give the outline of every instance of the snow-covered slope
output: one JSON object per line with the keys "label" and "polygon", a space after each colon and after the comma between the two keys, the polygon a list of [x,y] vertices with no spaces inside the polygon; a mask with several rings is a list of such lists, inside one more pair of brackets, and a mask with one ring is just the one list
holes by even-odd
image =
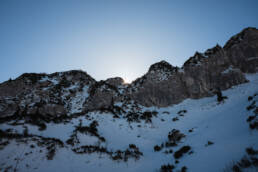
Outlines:
{"label": "snow-covered slope", "polygon": [[[13,125],[13,121],[4,124],[0,124],[0,171],[39,171],[43,172],[48,171],[72,171],[76,172],[85,171],[89,172],[94,171],[149,171],[159,171],[162,165],[170,164],[174,166],[174,171],[191,171],[196,172],[207,171],[211,172],[230,171],[237,166],[243,171],[257,171],[257,152],[247,154],[246,149],[251,147],[256,151],[258,148],[258,134],[257,129],[251,129],[247,120],[249,116],[254,116],[251,122],[257,121],[257,106],[258,96],[254,95],[258,93],[258,74],[246,75],[250,82],[237,86],[223,92],[223,95],[229,97],[222,103],[218,103],[216,96],[196,100],[192,99],[188,99],[179,104],[165,108],[146,108],[142,107],[142,111],[158,112],[152,115],[151,121],[141,120],[138,122],[130,122],[122,116],[115,116],[110,113],[93,112],[73,118],[61,123],[48,123],[45,130],[38,130],[38,127],[22,123],[22,121]],[[235,165],[245,156],[252,164],[247,168],[242,168],[241,165]],[[186,150],[186,153],[176,152],[184,146],[189,146],[190,150]],[[176,136],[182,136],[174,138],[171,133],[177,133]],[[172,140],[168,137],[169,131],[171,135]],[[75,111],[77,107],[71,106]],[[172,131],[174,129],[179,130],[178,132]],[[172,143],[173,139],[173,144],[170,145],[165,143]],[[252,103],[252,107],[247,108]]]}

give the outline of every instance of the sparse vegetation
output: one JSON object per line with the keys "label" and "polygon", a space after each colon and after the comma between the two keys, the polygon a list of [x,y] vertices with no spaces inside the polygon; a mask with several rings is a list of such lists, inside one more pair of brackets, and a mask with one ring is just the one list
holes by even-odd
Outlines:
{"label": "sparse vegetation", "polygon": [[47,155],[46,156],[48,160],[52,160],[55,154],[57,147],[61,148],[64,147],[64,143],[60,140],[55,138],[44,137],[36,135],[29,134],[26,132],[22,133],[24,134],[14,133],[10,130],[8,130],[4,131],[0,130],[0,138],[14,139],[25,143],[29,140],[36,142],[38,146],[42,147],[46,147],[47,151]]}
{"label": "sparse vegetation", "polygon": [[128,161],[129,158],[133,158],[136,160],[137,160],[144,154],[138,150],[140,149],[135,145],[134,144],[130,144],[128,149],[127,149],[124,151],[118,150],[114,152],[107,150],[107,148],[98,146],[87,145],[72,149],[75,153],[81,154],[88,153],[86,154],[97,153],[102,153],[106,154],[112,159],[116,161],[123,160],[124,162]]}
{"label": "sparse vegetation", "polygon": [[258,164],[258,160],[257,156],[258,154],[258,150],[254,150],[252,147],[248,147],[247,149],[246,147],[246,151],[247,155],[243,156],[244,157],[240,160],[236,162],[234,162],[229,166],[224,169],[225,172],[231,172],[229,171],[236,172],[241,172],[246,169],[252,167],[256,168],[257,170]]}
{"label": "sparse vegetation", "polygon": [[256,106],[255,107],[256,102],[254,100],[250,105],[245,108],[249,111],[255,108]]}
{"label": "sparse vegetation", "polygon": [[166,146],[168,147],[168,145],[171,146],[176,146],[179,141],[186,136],[182,133],[179,132],[181,131],[174,129],[168,133],[168,142],[166,142]]}
{"label": "sparse vegetation", "polygon": [[78,132],[86,134],[90,134],[90,135],[98,138],[101,142],[105,142],[105,138],[99,135],[97,127],[99,125],[97,121],[95,120],[91,122],[89,126],[82,126],[82,122],[81,120],[78,126],[75,126],[75,129],[70,137],[66,142],[68,144],[73,146],[74,145],[78,143],[79,143],[79,138],[78,140],[77,134]]}
{"label": "sparse vegetation", "polygon": [[176,113],[178,114],[183,114],[187,113],[187,110],[181,110]]}
{"label": "sparse vegetation", "polygon": [[205,144],[206,147],[214,144],[214,142],[210,141],[208,141],[207,144]]}
{"label": "sparse vegetation", "polygon": [[174,157],[177,159],[178,159],[183,156],[183,154],[187,153],[191,148],[190,146],[184,146],[182,147],[177,151],[174,153]]}
{"label": "sparse vegetation", "polygon": [[144,121],[146,122],[149,123],[147,122],[151,123],[152,121],[152,117],[155,116],[156,118],[157,114],[157,111],[145,111],[140,117],[140,119],[146,120]]}
{"label": "sparse vegetation", "polygon": [[160,151],[163,147],[156,145],[154,147],[154,151],[156,152]]}
{"label": "sparse vegetation", "polygon": [[258,150],[254,150],[252,147],[248,147],[247,149],[246,147],[246,151],[248,155],[257,155],[258,154]]}
{"label": "sparse vegetation", "polygon": [[185,166],[184,165],[181,169],[181,172],[186,172],[187,171],[187,167]]}
{"label": "sparse vegetation", "polygon": [[224,99],[227,99],[227,96],[223,96],[220,88],[217,88],[216,92],[215,92],[217,96],[217,100],[220,104],[220,102],[224,102]]}
{"label": "sparse vegetation", "polygon": [[[258,107],[256,106],[256,101],[255,100],[253,100],[253,97],[255,97],[256,96],[256,94],[253,95],[253,96],[249,96],[249,98],[248,98],[249,101],[253,100],[252,103],[250,105],[246,107],[247,110],[250,111],[250,110],[254,109],[253,112],[254,115],[251,115],[247,118],[247,121],[249,123],[249,128],[253,130],[253,129],[258,129]],[[252,97],[251,99],[250,97]]]}
{"label": "sparse vegetation", "polygon": [[175,167],[176,166],[169,164],[165,164],[167,165],[162,165],[160,169],[161,172],[172,172]]}
{"label": "sparse vegetation", "polygon": [[179,117],[176,117],[172,118],[172,122],[173,120],[174,122],[180,119],[177,118]]}

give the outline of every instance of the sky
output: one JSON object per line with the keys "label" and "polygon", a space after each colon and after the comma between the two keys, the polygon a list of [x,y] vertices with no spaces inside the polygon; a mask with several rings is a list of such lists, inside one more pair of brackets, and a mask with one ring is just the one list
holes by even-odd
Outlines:
{"label": "sky", "polygon": [[247,27],[258,27],[258,0],[252,0],[155,0],[0,0],[0,82],[17,77],[23,73],[33,72],[38,73],[50,73],[77,69],[85,71],[97,80],[104,80],[111,77],[122,77],[126,82],[130,82],[146,73],[150,65],[159,61],[165,60],[174,66],[181,67],[184,62],[197,51],[203,52],[219,43],[222,47],[229,38]]}

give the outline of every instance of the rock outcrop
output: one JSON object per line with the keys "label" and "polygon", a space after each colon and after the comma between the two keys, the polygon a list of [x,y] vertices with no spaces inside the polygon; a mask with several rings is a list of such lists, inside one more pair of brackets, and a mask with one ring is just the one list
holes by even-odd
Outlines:
{"label": "rock outcrop", "polygon": [[234,36],[227,42],[223,48],[229,58],[230,61],[232,65],[240,69],[241,71],[251,73],[258,72],[258,30],[255,28],[247,28],[238,34]]}
{"label": "rock outcrop", "polygon": [[194,56],[188,59],[181,68],[171,66],[171,65],[166,62],[162,61],[151,66],[148,72],[142,77],[134,81],[129,89],[128,95],[141,104],[145,106],[157,106],[162,107],[177,103],[187,98],[199,98],[212,95],[217,88],[224,90],[236,85],[247,82],[243,73],[253,73],[258,71],[258,30],[254,28],[246,28],[240,33],[234,36],[222,48],[219,44],[203,53],[196,52]]}
{"label": "rock outcrop", "polygon": [[219,89],[224,90],[247,81],[243,73],[251,73],[258,72],[258,30],[254,28],[247,28],[240,33],[234,36],[222,47],[218,45],[208,50],[203,53],[197,52],[185,62],[181,68],[173,66],[164,61],[159,62],[151,65],[147,73],[130,84],[124,84],[123,79],[118,77],[108,79],[104,81],[96,81],[85,72],[76,70],[51,74],[24,74],[14,80],[10,80],[0,84],[0,122],[15,119],[22,119],[31,121],[31,119],[40,119],[44,121],[57,120],[62,117],[67,117],[74,114],[81,114],[90,111],[107,109],[111,110],[119,104],[120,112],[129,107],[133,109],[137,109],[138,105],[163,107],[178,103],[187,98],[199,98],[214,95],[214,90]]}

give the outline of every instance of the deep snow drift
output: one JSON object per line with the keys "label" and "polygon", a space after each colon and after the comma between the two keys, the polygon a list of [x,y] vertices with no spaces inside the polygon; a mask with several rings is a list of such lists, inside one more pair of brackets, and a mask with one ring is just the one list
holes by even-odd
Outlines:
{"label": "deep snow drift", "polygon": [[[254,115],[256,106],[258,100],[258,96],[253,96],[258,92],[258,74],[246,75],[250,82],[236,86],[223,92],[223,95],[229,97],[223,102],[218,104],[216,96],[196,100],[188,99],[179,104],[166,108],[144,108],[144,111],[158,111],[157,115],[152,117],[151,121],[129,122],[124,117],[115,117],[111,114],[107,113],[94,112],[73,118],[69,121],[64,123],[48,123],[45,130],[38,130],[38,127],[27,124],[13,125],[11,121],[7,124],[0,124],[1,133],[0,144],[0,171],[54,171],[88,171],[156,171],[160,170],[162,165],[170,164],[174,166],[174,171],[181,170],[185,166],[188,171],[198,172],[203,171],[215,172],[222,171],[232,171],[233,165],[240,161],[245,155],[251,161],[257,161],[257,152],[253,153],[251,158],[247,153],[245,149],[251,147],[257,151],[258,146],[258,134],[257,129],[251,129],[247,121],[248,117]],[[177,137],[174,145],[165,145],[169,142],[168,134],[174,129],[178,130],[182,137]],[[253,163],[247,168],[242,168],[242,171],[257,171],[258,167]],[[184,146],[189,146],[190,149],[180,154],[177,151]],[[254,109],[247,110],[247,107],[254,101]],[[249,95],[254,97],[251,101]],[[76,112],[76,106],[72,106]],[[98,123],[94,125],[94,120]],[[157,149],[154,150],[155,145]]]}

